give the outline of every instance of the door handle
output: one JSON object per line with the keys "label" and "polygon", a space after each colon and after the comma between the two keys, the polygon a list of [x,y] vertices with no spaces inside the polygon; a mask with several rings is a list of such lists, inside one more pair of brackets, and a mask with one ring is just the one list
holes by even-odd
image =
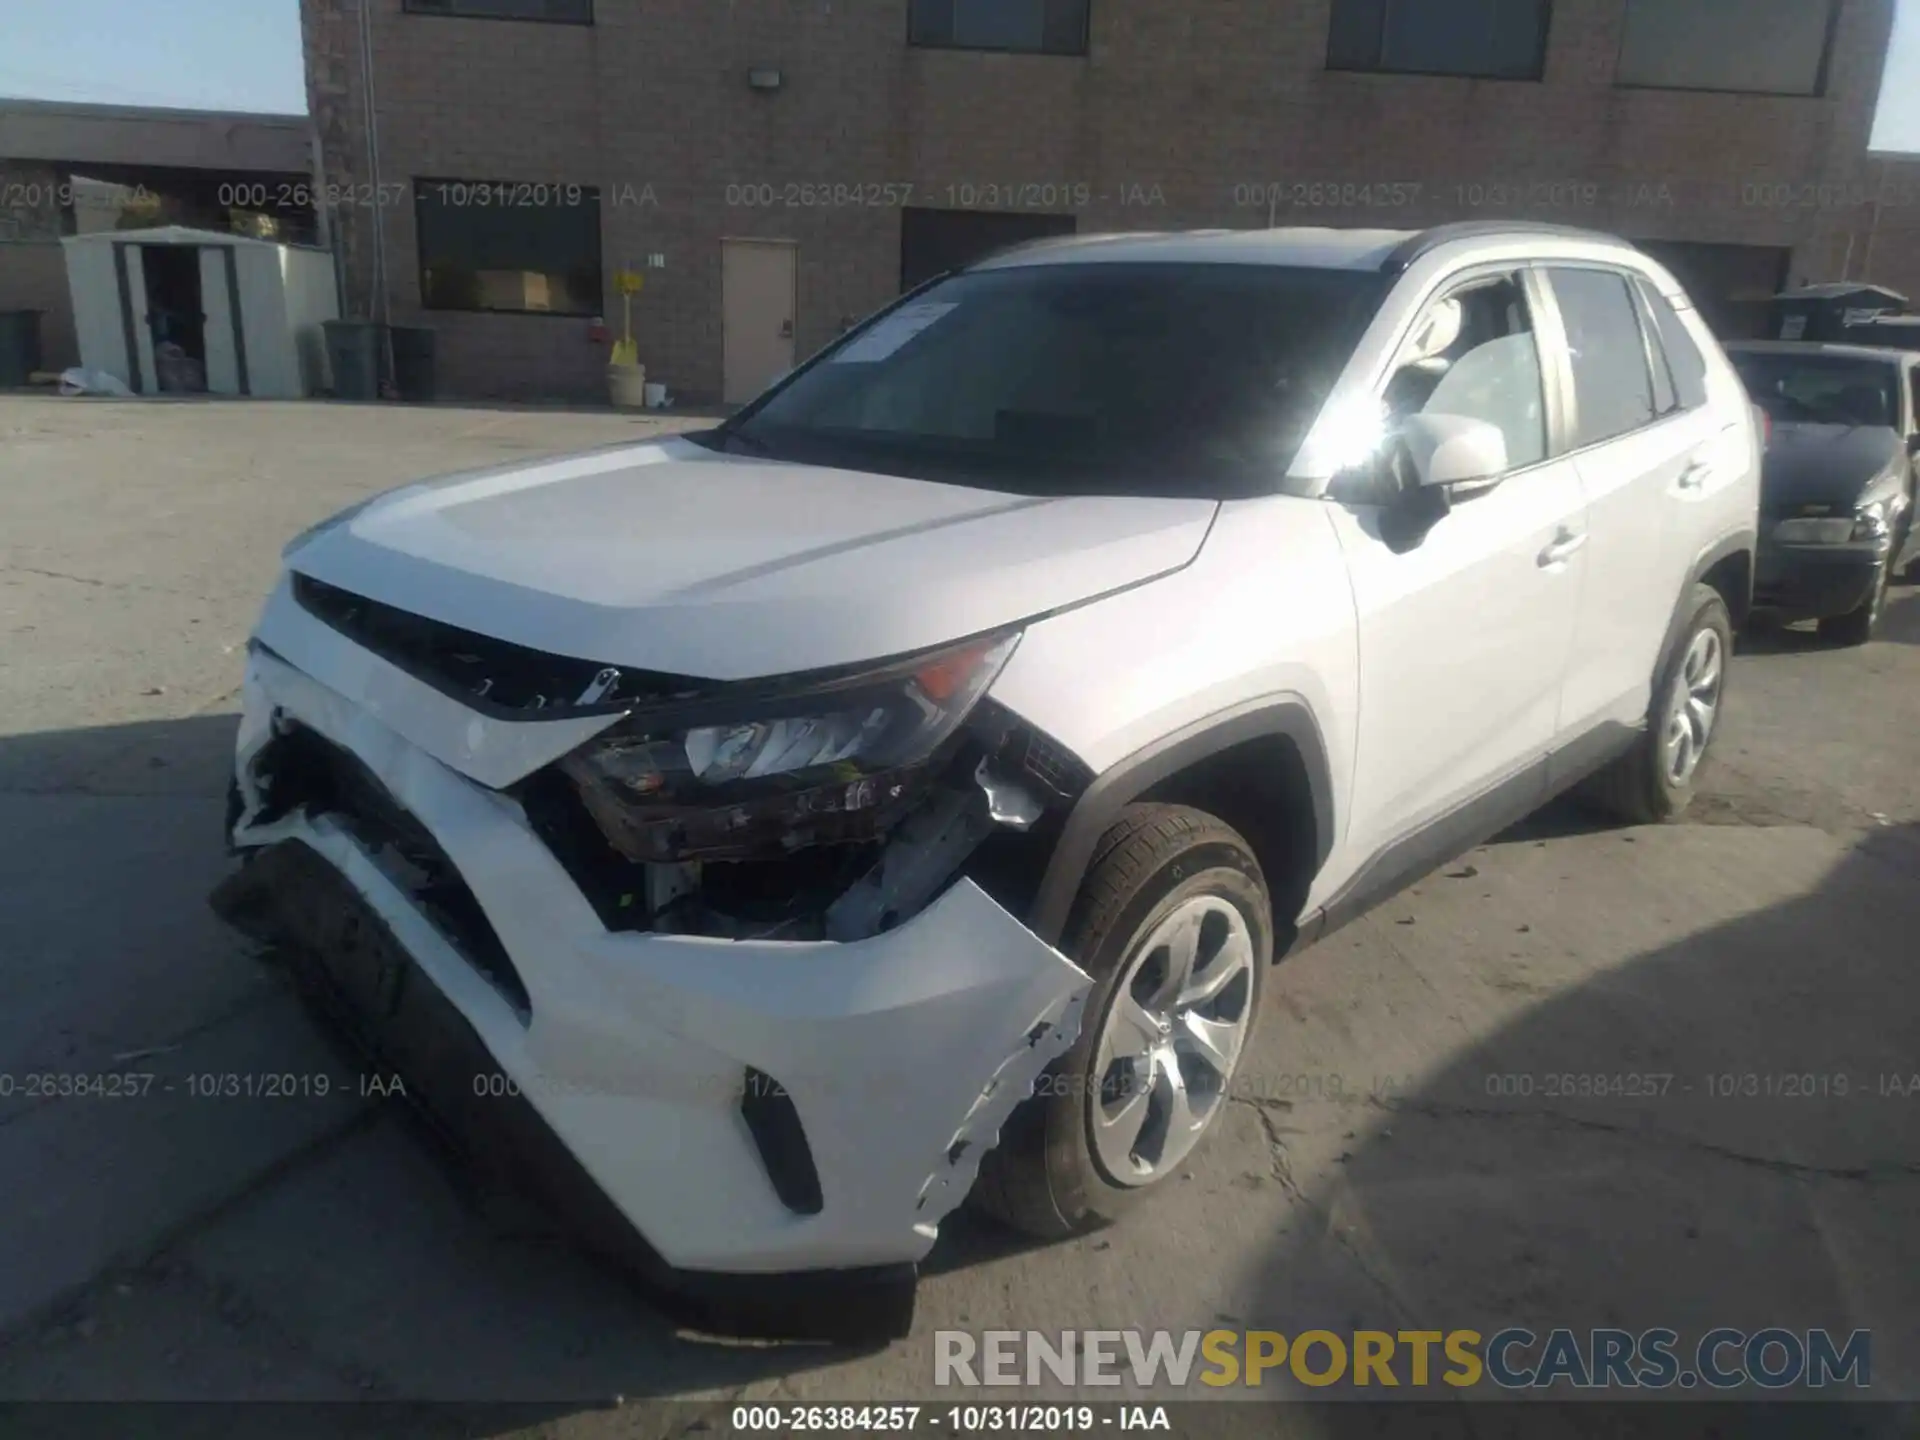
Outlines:
{"label": "door handle", "polygon": [[1562,530],[1551,544],[1539,553],[1538,563],[1541,568],[1550,568],[1566,563],[1587,544],[1588,534]]}
{"label": "door handle", "polygon": [[779,338],[792,338],[794,333],[793,324],[792,319],[782,321],[779,332]]}
{"label": "door handle", "polygon": [[1703,488],[1712,468],[1710,464],[1703,460],[1697,460],[1690,463],[1678,478],[1677,488],[1682,491],[1697,491]]}

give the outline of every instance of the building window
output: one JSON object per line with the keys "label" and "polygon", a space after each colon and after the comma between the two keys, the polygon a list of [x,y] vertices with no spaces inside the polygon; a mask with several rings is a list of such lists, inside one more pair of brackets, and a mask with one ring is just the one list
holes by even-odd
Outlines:
{"label": "building window", "polygon": [[414,182],[422,303],[427,309],[586,316],[601,314],[603,298],[599,191],[594,187],[560,184],[423,179]]}
{"label": "building window", "polygon": [[1327,59],[1328,69],[1539,81],[1542,75],[1551,11],[1550,0],[1333,0]]}
{"label": "building window", "polygon": [[1033,212],[1002,212],[979,210],[948,210],[905,206],[901,211],[901,290],[910,290],[940,274],[964,268],[998,250],[1028,241],[1076,233],[1076,216]]}
{"label": "building window", "polygon": [[909,43],[916,46],[1070,55],[1087,54],[1089,0],[911,0],[909,16]]}
{"label": "building window", "polygon": [[593,24],[593,0],[404,0],[404,11],[418,14],[576,24]]}
{"label": "building window", "polygon": [[1807,96],[1824,93],[1828,57],[1837,10],[1832,0],[1628,0],[1624,37],[1616,77],[1621,86]]}

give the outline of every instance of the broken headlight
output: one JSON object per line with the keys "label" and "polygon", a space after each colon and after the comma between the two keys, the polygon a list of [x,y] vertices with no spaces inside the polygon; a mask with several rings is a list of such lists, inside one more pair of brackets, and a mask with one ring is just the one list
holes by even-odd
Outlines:
{"label": "broken headlight", "polygon": [[755,696],[723,696],[705,703],[636,714],[560,762],[608,843],[632,860],[655,862],[742,856],[763,850],[871,838],[913,800],[917,779],[955,733],[1000,671],[1019,637],[1010,631],[856,673],[799,679]]}

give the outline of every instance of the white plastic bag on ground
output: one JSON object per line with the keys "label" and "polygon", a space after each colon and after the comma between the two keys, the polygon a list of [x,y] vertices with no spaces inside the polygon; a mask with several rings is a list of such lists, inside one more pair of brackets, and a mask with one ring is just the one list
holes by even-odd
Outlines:
{"label": "white plastic bag on ground", "polygon": [[116,377],[105,372],[86,370],[80,367],[72,367],[61,373],[58,393],[64,396],[89,395],[103,395],[128,397],[134,394],[127,385]]}

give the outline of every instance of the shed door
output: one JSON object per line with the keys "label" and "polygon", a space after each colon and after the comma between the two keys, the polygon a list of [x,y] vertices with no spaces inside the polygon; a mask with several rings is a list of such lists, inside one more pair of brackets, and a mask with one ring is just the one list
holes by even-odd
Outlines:
{"label": "shed door", "polygon": [[232,246],[204,246],[199,252],[207,385],[210,393],[228,395],[250,395],[236,271],[236,253]]}
{"label": "shed door", "polygon": [[126,369],[120,376],[135,393],[157,393],[159,388],[156,377],[153,337],[147,319],[149,304],[143,261],[144,246],[115,241],[113,248],[119,302],[121,329]]}

